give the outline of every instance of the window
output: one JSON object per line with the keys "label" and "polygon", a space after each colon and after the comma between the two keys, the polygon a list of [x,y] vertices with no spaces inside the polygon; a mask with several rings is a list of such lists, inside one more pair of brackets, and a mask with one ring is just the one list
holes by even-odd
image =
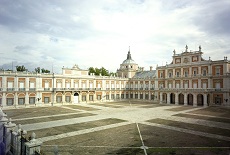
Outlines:
{"label": "window", "polygon": [[68,88],[69,90],[70,86],[70,83],[68,83],[70,82],[66,83],[66,88]]}
{"label": "window", "polygon": [[106,95],[106,100],[109,100],[109,95]]}
{"label": "window", "polygon": [[71,97],[70,96],[66,96],[65,99],[66,102],[69,103],[71,102]]}
{"label": "window", "polygon": [[203,76],[206,76],[206,72],[208,71],[204,70],[203,71]]}
{"label": "window", "polygon": [[216,68],[216,75],[220,75],[220,68]]}
{"label": "window", "polygon": [[172,84],[170,82],[169,84],[169,88],[172,88]]}
{"label": "window", "polygon": [[184,85],[184,88],[187,89],[188,88],[188,84],[187,81]]}
{"label": "window", "polygon": [[86,95],[82,95],[82,101],[86,101]]}
{"label": "window", "polygon": [[93,101],[93,95],[89,95],[89,100],[92,101]]}
{"label": "window", "polygon": [[61,82],[58,82],[57,84],[57,88],[61,88],[62,86],[61,87]]}
{"label": "window", "polygon": [[138,94],[135,94],[135,99],[138,99]]}
{"label": "window", "polygon": [[18,105],[24,105],[25,103],[25,98],[19,98],[18,101]]}
{"label": "window", "polygon": [[196,76],[197,72],[198,71],[194,70],[193,75]]}
{"label": "window", "polygon": [[160,76],[162,79],[163,77],[163,73],[161,71]]}
{"label": "window", "polygon": [[45,88],[49,88],[49,82],[45,82]]}
{"label": "window", "polygon": [[76,88],[78,88],[78,83],[75,83],[74,86]]}
{"label": "window", "polygon": [[170,71],[169,76],[170,77],[172,77],[172,73]]}
{"label": "window", "polygon": [[193,88],[197,88],[197,83],[193,83]]}
{"label": "window", "polygon": [[216,89],[220,89],[220,83],[218,82],[219,83],[215,83],[215,87]]}
{"label": "window", "polygon": [[115,95],[113,94],[111,94],[111,99],[114,99],[115,97]]}
{"label": "window", "polygon": [[10,106],[14,104],[14,99],[12,98],[7,98],[7,104],[6,102],[7,106]]}
{"label": "window", "polygon": [[35,97],[29,97],[29,104],[35,104]]}
{"label": "window", "polygon": [[59,103],[63,102],[62,101],[62,96],[57,96],[56,98],[56,102]]}
{"label": "window", "polygon": [[119,99],[120,97],[120,95],[118,94],[116,94],[116,99]]}
{"label": "window", "polygon": [[34,82],[30,82],[30,88],[33,88],[31,89],[35,88],[35,83]]}
{"label": "window", "polygon": [[84,83],[82,83],[82,88],[86,88],[86,84]]}
{"label": "window", "polygon": [[90,83],[90,87],[92,90],[93,86],[93,83]]}
{"label": "window", "polygon": [[184,73],[185,77],[188,77],[188,72],[186,70]]}
{"label": "window", "polygon": [[176,83],[176,87],[177,89],[180,88],[180,84],[178,83]]}
{"label": "window", "polygon": [[129,94],[126,94],[126,99],[130,98],[129,97]]}
{"label": "window", "polygon": [[202,86],[202,87],[206,89],[207,87],[207,83],[203,83]]}
{"label": "window", "polygon": [[49,97],[44,97],[44,103],[49,103]]}
{"label": "window", "polygon": [[121,99],[124,99],[124,94],[121,94]]}
{"label": "window", "polygon": [[179,77],[180,76],[180,72],[176,72],[176,76]]}
{"label": "window", "polygon": [[97,100],[101,100],[101,95],[97,95]]}

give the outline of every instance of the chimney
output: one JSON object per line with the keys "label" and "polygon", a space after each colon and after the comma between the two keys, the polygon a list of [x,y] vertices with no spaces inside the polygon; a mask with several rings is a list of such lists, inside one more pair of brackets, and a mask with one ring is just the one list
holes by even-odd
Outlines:
{"label": "chimney", "polygon": [[150,71],[152,71],[153,67],[151,65],[150,67]]}

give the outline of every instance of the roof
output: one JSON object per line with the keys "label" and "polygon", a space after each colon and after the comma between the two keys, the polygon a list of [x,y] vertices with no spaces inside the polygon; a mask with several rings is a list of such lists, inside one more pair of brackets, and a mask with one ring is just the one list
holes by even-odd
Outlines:
{"label": "roof", "polygon": [[150,71],[142,71],[136,72],[136,74],[132,77],[135,78],[150,78],[155,77],[156,70],[152,70]]}

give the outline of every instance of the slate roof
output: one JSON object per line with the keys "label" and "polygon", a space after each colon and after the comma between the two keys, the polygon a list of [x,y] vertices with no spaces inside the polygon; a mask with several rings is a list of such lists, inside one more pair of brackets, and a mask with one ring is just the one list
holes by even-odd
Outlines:
{"label": "slate roof", "polygon": [[143,79],[147,78],[151,78],[155,77],[156,71],[157,70],[153,70],[151,71],[140,71],[136,72],[136,74],[132,77],[135,78],[143,78]]}

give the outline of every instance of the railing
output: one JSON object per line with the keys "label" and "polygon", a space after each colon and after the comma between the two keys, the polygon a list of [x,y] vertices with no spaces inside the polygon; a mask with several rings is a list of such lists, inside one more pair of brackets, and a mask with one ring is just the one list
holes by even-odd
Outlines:
{"label": "railing", "polygon": [[17,90],[21,91],[25,91],[25,88],[20,88]]}
{"label": "railing", "polygon": [[29,88],[29,91],[35,91],[37,89],[35,88]]}
{"label": "railing", "polygon": [[7,88],[7,91],[14,91],[14,88]]}

